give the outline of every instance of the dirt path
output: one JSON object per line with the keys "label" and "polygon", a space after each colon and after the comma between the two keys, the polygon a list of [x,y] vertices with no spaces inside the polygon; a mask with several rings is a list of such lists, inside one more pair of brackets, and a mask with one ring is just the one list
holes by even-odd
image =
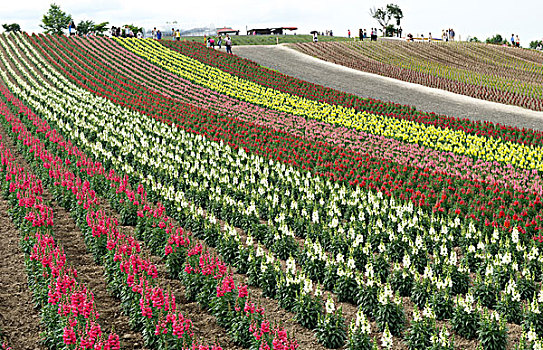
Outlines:
{"label": "dirt path", "polygon": [[28,283],[24,262],[24,255],[19,245],[19,231],[12,222],[8,214],[10,203],[0,196],[0,238],[1,242],[0,247],[0,330],[0,339],[4,338],[7,343],[15,349],[46,349],[39,344],[40,322],[39,312],[35,309]]}
{"label": "dirt path", "polygon": [[234,54],[243,57],[280,72],[306,81],[322,85],[364,97],[368,97],[413,106],[420,110],[442,114],[455,117],[464,117],[473,120],[488,120],[494,122],[521,127],[543,130],[543,112],[536,112],[517,107],[480,100],[444,91],[363,72],[326,62],[298,52],[283,45],[277,46],[239,46],[234,48]]}
{"label": "dirt path", "polygon": [[[87,252],[85,243],[81,232],[76,226],[74,221],[66,210],[57,204],[47,190],[44,190],[44,198],[49,201],[54,213],[54,223],[53,230],[57,243],[63,247],[66,254],[68,264],[77,270],[79,281],[83,283],[94,293],[97,309],[100,315],[99,321],[105,333],[109,333],[112,329],[119,335],[123,349],[143,349],[143,342],[140,333],[132,331],[129,327],[129,319],[121,313],[120,302],[109,294],[104,277],[104,268],[94,263],[92,256]],[[29,169],[27,162],[18,152],[11,139],[5,132],[4,128],[0,125],[0,134],[4,143],[10,148],[18,163]],[[4,215],[5,211],[1,209],[2,221],[10,219]],[[23,338],[30,334],[37,334],[37,332],[25,332]],[[22,318],[20,322],[26,324],[33,324]],[[0,290],[0,298],[5,294],[3,294],[3,286]],[[34,345],[30,349],[35,349],[37,345],[34,338]],[[15,263],[11,263],[11,268],[17,268]],[[3,308],[4,302],[0,299],[0,304]],[[28,288],[25,284],[24,288],[28,293]],[[4,274],[0,272],[3,281]],[[20,331],[16,328],[15,334]],[[18,314],[14,313],[17,320]],[[5,227],[2,222],[2,230]],[[18,288],[22,289],[20,283]],[[1,245],[3,250],[5,245]],[[23,268],[22,273],[25,273]]]}

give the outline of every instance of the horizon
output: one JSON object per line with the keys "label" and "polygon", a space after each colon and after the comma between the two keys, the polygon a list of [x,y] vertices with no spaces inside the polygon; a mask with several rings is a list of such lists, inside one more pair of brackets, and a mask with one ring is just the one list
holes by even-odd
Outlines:
{"label": "horizon", "polygon": [[109,22],[109,27],[130,24],[150,30],[154,27],[170,30],[172,26],[181,30],[210,26],[217,28],[230,27],[246,35],[246,30],[252,28],[283,27],[293,26],[298,27],[297,34],[307,34],[314,29],[320,32],[332,30],[335,36],[346,37],[350,28],[352,36],[356,37],[360,28],[369,30],[373,27],[379,27],[378,22],[369,15],[370,8],[380,8],[389,3],[395,3],[402,9],[404,16],[401,22],[404,37],[408,34],[441,37],[441,30],[451,28],[455,29],[457,41],[475,37],[484,42],[488,38],[500,34],[508,42],[511,34],[519,35],[522,47],[529,47],[530,41],[543,40],[543,31],[538,28],[538,17],[540,6],[530,1],[518,1],[512,9],[506,1],[487,1],[475,3],[464,0],[457,1],[448,6],[437,8],[429,1],[402,0],[398,1],[377,1],[373,3],[362,3],[352,0],[332,4],[323,0],[302,0],[297,2],[278,0],[272,4],[265,2],[254,2],[247,0],[234,0],[225,6],[221,1],[213,0],[203,3],[188,3],[168,2],[157,7],[149,6],[148,2],[137,0],[132,1],[124,0],[84,0],[80,1],[66,0],[51,1],[29,0],[22,3],[6,3],[0,11],[0,24],[18,23],[23,31],[30,33],[40,33],[44,30],[38,25],[52,3],[56,3],[65,12],[71,15],[76,25],[83,20],[92,20],[96,23]]}

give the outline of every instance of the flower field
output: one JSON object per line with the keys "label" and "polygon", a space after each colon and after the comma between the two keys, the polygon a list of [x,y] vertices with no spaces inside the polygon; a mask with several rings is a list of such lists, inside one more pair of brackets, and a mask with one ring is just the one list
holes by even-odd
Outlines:
{"label": "flower field", "polygon": [[537,111],[543,111],[543,77],[543,54],[534,50],[527,50],[476,43],[457,42],[429,44],[418,42],[383,41],[375,42],[319,43],[315,45],[308,43],[295,43],[292,47],[306,54],[331,62],[359,70],[409,82],[449,91],[480,99],[518,106]]}
{"label": "flower field", "polygon": [[[539,349],[543,347],[542,230],[543,170],[541,132],[422,113],[413,108],[360,98],[291,78],[195,43],[162,43],[150,40],[79,38],[21,34],[0,36],[0,119],[3,130],[18,146],[2,151],[2,195],[10,201],[10,216],[20,229],[22,251],[28,251],[32,291],[49,336],[61,348],[84,347],[98,349],[123,348],[124,334],[91,333],[101,319],[96,313],[75,313],[77,300],[92,300],[92,292],[77,283],[77,274],[67,267],[49,221],[56,216],[39,197],[44,190],[70,213],[96,263],[104,267],[103,278],[134,331],[149,349],[203,349],[236,348],[260,349],[333,348],[364,349],[478,349]],[[72,290],[59,288],[58,275],[71,282]],[[16,165],[12,153],[23,155],[29,166]],[[200,312],[187,314],[190,303],[198,305]],[[61,293],[78,293],[76,298]]]}

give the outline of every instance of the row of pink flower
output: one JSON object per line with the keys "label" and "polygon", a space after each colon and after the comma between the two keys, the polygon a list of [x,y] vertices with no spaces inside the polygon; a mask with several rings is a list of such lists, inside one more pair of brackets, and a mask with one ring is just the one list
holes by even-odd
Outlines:
{"label": "row of pink flower", "polygon": [[[159,338],[165,334],[171,334],[185,342],[181,344],[187,344],[187,337],[192,338],[193,333],[191,320],[186,318],[176,309],[175,296],[159,287],[155,286],[153,280],[157,278],[156,267],[142,256],[140,245],[135,239],[120,232],[117,228],[116,220],[105,215],[103,211],[94,209],[98,203],[98,199],[89,182],[84,181],[69,170],[68,165],[70,161],[53,155],[47,150],[41,140],[33,136],[16,116],[12,114],[4,102],[0,103],[2,116],[11,124],[11,130],[28,148],[38,166],[46,169],[55,186],[66,189],[65,193],[73,194],[77,200],[77,204],[87,211],[87,224],[92,232],[92,236],[97,240],[107,240],[107,250],[116,252],[110,256],[118,269],[117,273],[121,275],[121,281],[134,293],[140,296],[140,307],[142,316],[154,322],[156,327],[155,334]],[[61,137],[55,131],[48,133],[50,141],[56,141],[65,146],[69,143],[61,142]],[[23,114],[33,116],[32,112],[19,103],[18,106]],[[150,302],[157,295],[163,295],[165,299],[161,302]],[[4,96],[10,94],[4,87],[0,88]],[[81,166],[88,164],[89,159],[83,159]],[[158,318],[166,320],[158,324]],[[130,283],[128,276],[136,282]],[[34,121],[39,124],[40,120],[36,118]],[[71,335],[66,338],[71,340]]]}
{"label": "row of pink flower", "polygon": [[[61,159],[51,159],[46,156],[43,165],[51,168],[49,172],[50,176],[56,179],[55,185],[65,186],[75,193],[80,205],[88,211],[87,222],[96,238],[107,237],[107,249],[115,252],[114,259],[119,263],[119,267],[126,275],[124,279],[128,285],[140,294],[142,302],[141,308],[146,317],[160,314],[162,303],[149,305],[149,300],[156,299],[157,293],[163,293],[149,287],[141,275],[147,275],[152,278],[156,278],[156,267],[141,257],[139,243],[132,237],[119,233],[117,221],[99,210],[93,210],[98,200],[88,181],[84,181],[69,170],[69,165],[74,166],[89,176],[99,178],[107,182],[108,186],[116,187],[116,192],[125,196],[125,200],[140,208],[139,214],[156,220],[156,227],[161,228],[168,237],[168,244],[188,245],[190,241],[181,228],[174,225],[172,219],[167,215],[163,206],[159,202],[156,206],[147,201],[143,186],[139,185],[136,191],[131,190],[128,185],[128,177],[119,175],[112,170],[107,172],[100,163],[94,161],[65,139],[44,120],[38,117],[19,100],[4,88],[0,87],[0,92],[15,106],[19,107],[19,114],[27,117],[37,128],[37,132],[43,133],[48,140],[58,145],[58,149],[71,158]],[[41,158],[45,155],[50,155],[39,140],[34,138],[32,142],[33,153],[35,158]],[[163,307],[169,312],[175,311],[175,300],[173,294],[169,294],[170,303],[165,303]],[[156,334],[164,333],[166,324],[162,321],[157,323]],[[123,261],[138,259],[141,263],[128,265],[132,269],[127,269]],[[286,333],[280,328],[275,328],[274,333],[279,337]],[[28,132],[23,124],[19,124],[21,131]],[[167,317],[157,317],[161,320],[168,319]],[[295,341],[289,341],[289,344],[295,344]],[[14,125],[13,130],[18,129]]]}
{"label": "row of pink flower", "polygon": [[[442,152],[415,144],[407,144],[397,140],[312,120],[267,109],[247,103],[199,86],[155,66],[106,39],[94,38],[90,40],[79,40],[72,42],[91,53],[110,54],[108,61],[116,72],[124,71],[135,83],[139,82],[163,95],[207,109],[233,116],[265,126],[286,131],[294,135],[303,136],[313,141],[324,141],[354,150],[363,154],[368,154],[402,164],[431,169],[466,180],[476,180],[503,185],[515,190],[543,194],[543,180],[536,170],[517,169],[510,165],[497,162],[490,162],[448,152]],[[135,71],[148,72],[145,76],[133,76]],[[176,84],[172,85],[173,80]]]}
{"label": "row of pink flower", "polygon": [[[25,244],[32,244],[30,255],[26,257],[31,263],[33,273],[29,271],[29,280],[39,280],[38,284],[48,289],[42,291],[47,295],[47,304],[41,305],[43,309],[55,310],[60,318],[51,320],[44,319],[42,323],[52,332],[56,332],[55,328],[62,329],[62,343],[67,346],[75,344],[85,349],[106,350],[120,349],[118,334],[113,333],[104,335],[98,322],[99,314],[95,307],[93,293],[83,284],[78,281],[76,269],[66,267],[66,256],[62,248],[57,245],[54,239],[49,233],[52,229],[53,221],[53,210],[44,201],[42,194],[43,190],[41,181],[18,164],[8,148],[0,141],[0,154],[1,162],[0,171],[3,180],[9,183],[9,191],[11,196],[16,196],[19,208],[24,208],[24,218],[33,229],[34,234],[29,234],[24,237]],[[9,113],[5,104],[0,104],[0,112],[3,116]],[[42,312],[42,317],[48,318],[48,312]],[[33,292],[38,293],[39,288]]]}

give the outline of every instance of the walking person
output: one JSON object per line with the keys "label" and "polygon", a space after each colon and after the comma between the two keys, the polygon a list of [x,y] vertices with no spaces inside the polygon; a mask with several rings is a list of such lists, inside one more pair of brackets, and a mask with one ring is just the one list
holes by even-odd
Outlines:
{"label": "walking person", "polygon": [[520,40],[518,34],[516,36],[515,45],[516,47],[520,47]]}
{"label": "walking person", "polygon": [[153,39],[157,39],[157,30],[155,26],[154,29],[152,31],[152,37]]}
{"label": "walking person", "polygon": [[171,31],[172,41],[176,40],[175,39],[175,30],[173,27]]}
{"label": "walking person", "polygon": [[313,42],[316,43],[318,42],[318,36],[316,31],[314,34],[313,32]]}
{"label": "walking person", "polygon": [[348,38],[352,37],[351,36],[351,32],[349,28],[348,30]]}
{"label": "walking person", "polygon": [[222,36],[220,35],[219,34],[217,42],[219,50],[220,48],[221,50],[222,40]]}
{"label": "walking person", "polygon": [[178,28],[176,32],[176,36],[175,36],[177,41],[180,41],[180,37],[181,37],[179,29]]}
{"label": "walking person", "polygon": [[232,43],[231,39],[227,33],[225,41],[226,51],[228,54],[232,54],[232,50],[231,49]]}
{"label": "walking person", "polygon": [[510,39],[511,43],[511,44],[514,48],[516,46],[515,42],[515,38],[514,34],[512,34]]}
{"label": "walking person", "polygon": [[157,30],[156,38],[157,40],[161,40],[162,38],[162,34],[160,30]]}

